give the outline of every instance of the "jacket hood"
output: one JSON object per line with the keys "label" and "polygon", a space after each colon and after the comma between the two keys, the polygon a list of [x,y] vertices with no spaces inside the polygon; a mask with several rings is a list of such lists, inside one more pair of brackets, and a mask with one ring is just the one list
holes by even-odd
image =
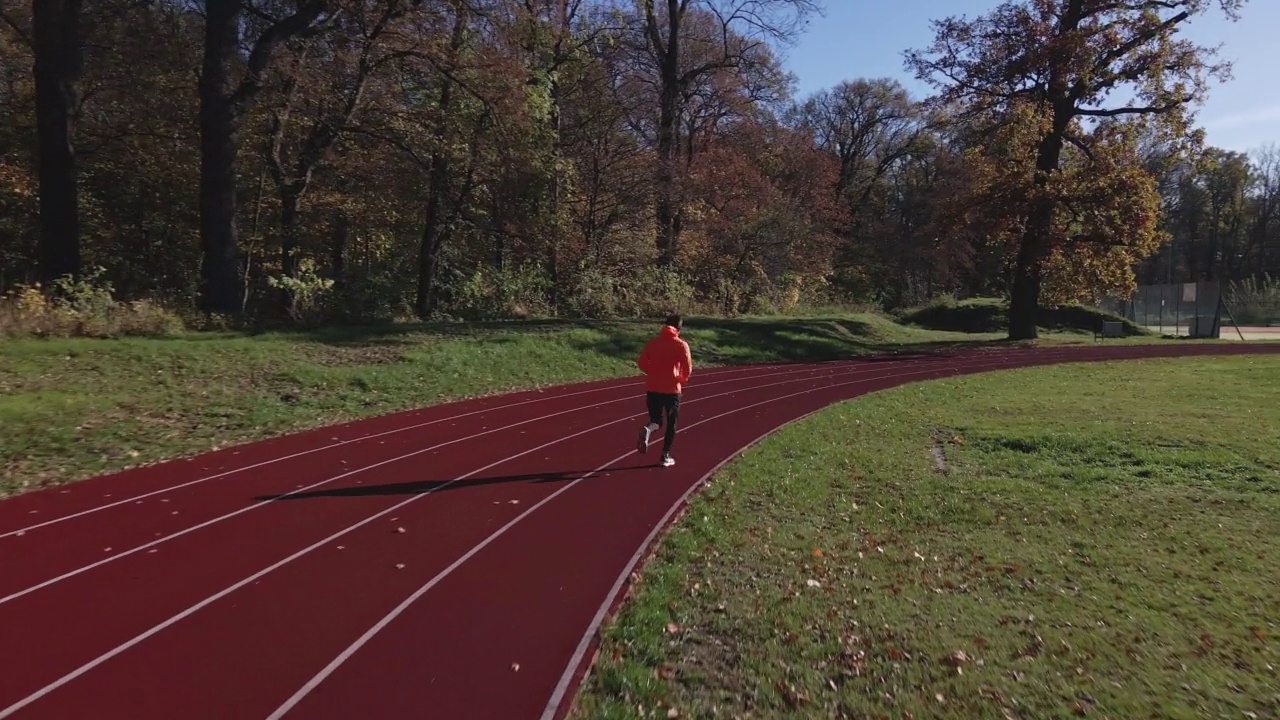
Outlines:
{"label": "jacket hood", "polygon": [[671,325],[664,325],[661,330],[660,334],[665,337],[679,337],[679,330]]}

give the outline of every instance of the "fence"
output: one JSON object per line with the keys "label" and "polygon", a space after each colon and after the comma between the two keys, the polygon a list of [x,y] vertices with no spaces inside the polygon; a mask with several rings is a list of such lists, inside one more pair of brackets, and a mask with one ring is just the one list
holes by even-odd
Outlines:
{"label": "fence", "polygon": [[1102,308],[1165,335],[1196,338],[1220,338],[1221,331],[1222,286],[1216,281],[1139,286],[1132,297],[1108,299],[1101,304]]}

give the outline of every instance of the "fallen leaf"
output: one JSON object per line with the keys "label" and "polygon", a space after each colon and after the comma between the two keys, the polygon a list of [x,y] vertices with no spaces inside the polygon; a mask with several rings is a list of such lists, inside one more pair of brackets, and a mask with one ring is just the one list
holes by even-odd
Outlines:
{"label": "fallen leaf", "polygon": [[398,534],[401,534],[406,532],[405,528],[401,527],[399,527],[394,531]]}
{"label": "fallen leaf", "polygon": [[665,627],[667,634],[675,634],[680,631],[680,627],[674,623],[670,623]]}
{"label": "fallen leaf", "polygon": [[396,564],[396,569],[403,569],[405,568],[405,564],[401,563]]}
{"label": "fallen leaf", "polygon": [[518,672],[520,670],[520,666],[519,663],[513,663],[511,666],[511,670],[514,672]]}
{"label": "fallen leaf", "polygon": [[822,550],[815,548],[812,552],[814,557],[821,558],[825,556]]}
{"label": "fallen leaf", "polygon": [[808,586],[814,588],[821,587],[821,583],[814,579],[809,579],[806,583]]}
{"label": "fallen leaf", "polygon": [[681,713],[675,708],[670,708],[667,713],[667,718],[672,719],[679,718]]}

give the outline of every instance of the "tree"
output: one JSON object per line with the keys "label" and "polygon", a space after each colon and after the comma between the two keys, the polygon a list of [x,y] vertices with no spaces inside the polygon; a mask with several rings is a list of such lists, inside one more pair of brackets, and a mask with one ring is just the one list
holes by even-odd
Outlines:
{"label": "tree", "polygon": [[34,57],[35,102],[38,143],[37,157],[41,232],[39,248],[41,276],[47,283],[66,275],[77,275],[80,270],[80,231],[74,125],[80,102],[78,84],[83,70],[80,28],[81,0],[32,0],[32,45]]}
{"label": "tree", "polygon": [[[280,270],[285,278],[297,277],[301,227],[300,208],[317,169],[349,128],[366,102],[366,88],[397,60],[412,52],[403,45],[395,49],[396,24],[409,10],[409,0],[389,0],[379,3],[357,0],[339,6],[338,31],[332,35],[334,42],[316,48],[316,38],[307,38],[297,47],[282,80],[281,101],[272,109],[264,157],[279,200]],[[293,293],[285,291],[285,305],[291,313],[295,312]],[[300,131],[293,128],[295,122],[305,127]]]}
{"label": "tree", "polygon": [[655,209],[659,265],[674,265],[678,252],[680,209],[676,189],[676,164],[679,152],[679,129],[684,109],[684,97],[691,85],[706,75],[720,70],[739,68],[763,54],[769,41],[785,41],[792,37],[808,15],[819,10],[814,0],[639,0],[644,48],[655,72],[658,92],[656,135],[657,164]]}
{"label": "tree", "polygon": [[[906,65],[941,90],[939,102],[967,104],[973,113],[994,115],[998,123],[1028,109],[1043,120],[1034,149],[1034,167],[1021,211],[1024,219],[1012,271],[1009,336],[1014,339],[1034,339],[1045,264],[1063,249],[1053,244],[1052,230],[1068,199],[1052,189],[1066,146],[1071,145],[1087,155],[1094,151],[1086,124],[1104,119],[1147,117],[1166,135],[1184,134],[1189,129],[1190,109],[1204,97],[1208,79],[1228,77],[1229,65],[1212,63],[1213,51],[1177,36],[1190,18],[1208,12],[1214,0],[1010,0],[976,19],[950,18],[934,23],[935,41],[927,50],[907,52]],[[1225,14],[1234,20],[1245,0],[1215,0]],[[1115,94],[1131,96],[1130,104],[1107,104]]]}
{"label": "tree", "polygon": [[[239,135],[244,114],[263,87],[277,47],[289,39],[319,32],[331,17],[327,0],[308,0],[296,4],[294,11],[278,18],[266,8],[247,4],[245,0],[207,0],[203,63],[199,76],[201,157],[200,182],[200,228],[202,252],[200,306],[205,312],[238,316],[242,307],[236,223],[236,168]],[[256,36],[239,80],[235,80],[242,30],[246,25],[263,27]],[[247,24],[250,15],[255,22]]]}

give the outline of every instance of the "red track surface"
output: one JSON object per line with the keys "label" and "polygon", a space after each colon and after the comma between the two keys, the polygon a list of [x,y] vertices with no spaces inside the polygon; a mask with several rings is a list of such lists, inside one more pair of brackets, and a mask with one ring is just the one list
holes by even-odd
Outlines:
{"label": "red track surface", "polygon": [[637,380],[606,382],[452,404],[309,432],[0,501],[0,719],[401,718],[498,719],[561,718],[591,657],[598,622],[618,603],[634,565],[694,489],[719,466],[770,431],[833,402],[901,384],[968,373],[1049,363],[1210,354],[1280,352],[1277,345],[1118,346],[1077,349],[995,350],[805,365],[764,366],[700,372],[686,391],[673,469],[652,467],[657,456],[630,452],[643,405]]}

